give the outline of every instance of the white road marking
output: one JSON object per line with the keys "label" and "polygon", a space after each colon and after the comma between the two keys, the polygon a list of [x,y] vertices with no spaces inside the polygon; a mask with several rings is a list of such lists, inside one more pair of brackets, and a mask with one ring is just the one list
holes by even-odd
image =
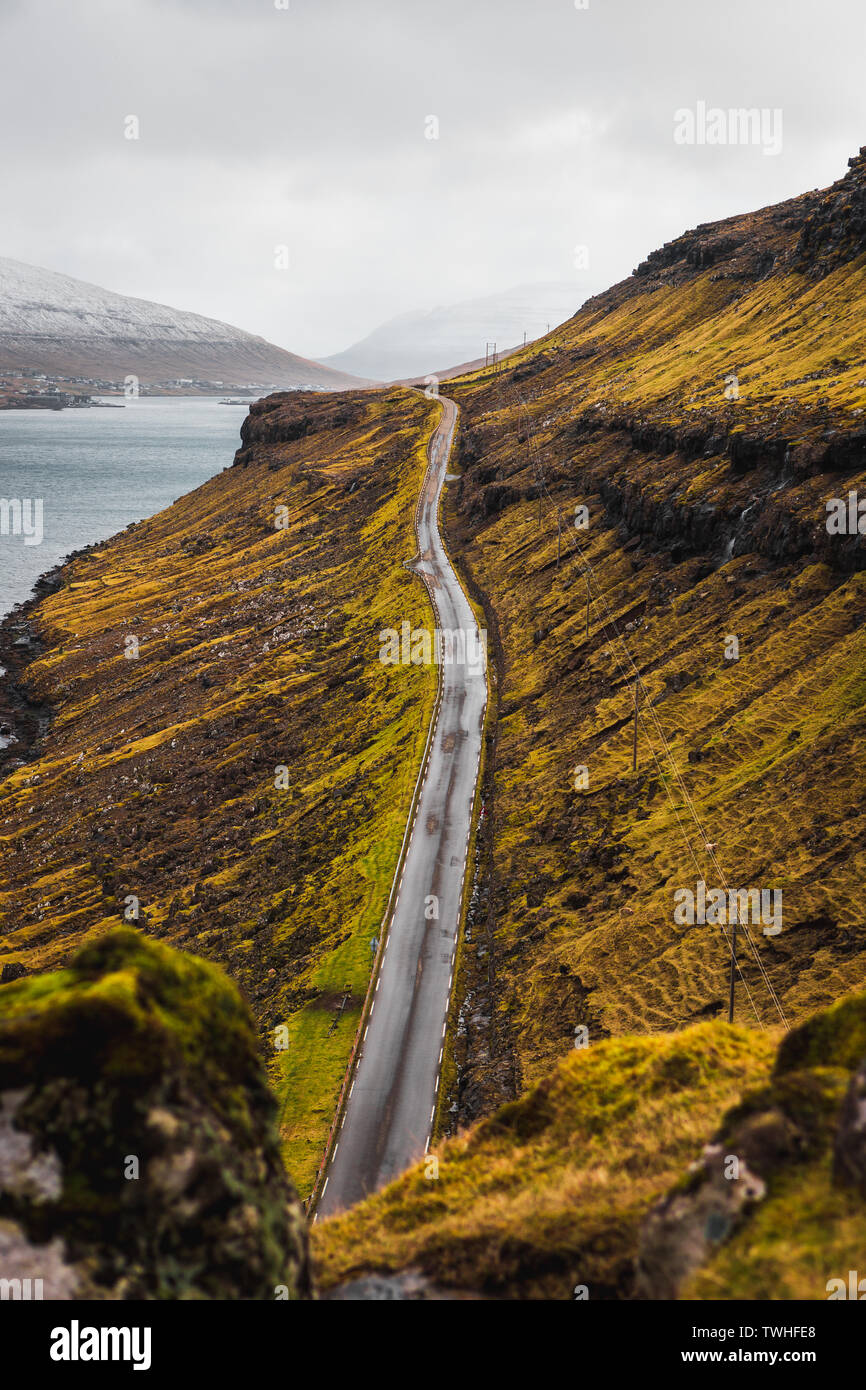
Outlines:
{"label": "white road marking", "polygon": [[[444,782],[457,771],[461,797],[466,788],[466,769],[460,766],[461,739],[445,759],[445,767],[436,743],[439,727],[450,720],[456,705],[452,696],[446,693],[443,678],[444,672],[440,670],[438,691],[433,713],[432,730],[427,741],[415,797],[415,803],[401,852],[400,878],[391,885],[395,897],[392,905],[386,909],[382,922],[382,943],[379,955],[380,966],[384,961],[391,938],[388,926],[407,929],[399,916],[400,902],[407,868],[416,863],[419,852],[423,855],[430,840],[422,838],[417,827],[418,816],[437,813],[442,821],[438,838],[438,855],[446,853],[449,837],[454,832],[446,820],[447,807],[441,802],[445,791]],[[447,435],[438,433],[432,443],[430,457],[435,466],[427,475],[416,505],[415,518],[418,529],[419,555],[423,563],[429,555],[436,564],[436,546],[443,546],[442,533],[438,523],[437,504],[441,485],[434,472],[447,459],[457,414],[448,406],[442,414],[452,425]],[[453,880],[449,871],[449,887],[443,905],[451,908],[445,915],[452,938],[452,954],[444,959],[451,965],[435,1082],[434,1095],[438,1095],[441,1084],[442,1066],[450,1012],[450,1003],[460,926],[459,916],[463,906],[472,828],[471,823],[467,828],[465,845],[461,868],[460,896],[456,904],[457,922],[451,922],[455,910]],[[442,589],[444,582],[435,570],[428,575],[426,562],[417,571],[427,587],[432,609],[438,626],[443,626],[437,591]],[[461,594],[454,592],[452,604],[449,589],[443,590],[449,597],[449,606],[446,614],[448,626],[464,624],[462,603],[469,604],[464,587],[451,568]],[[382,977],[378,974],[371,996],[370,1012],[355,1062],[356,1075],[367,1055],[364,1047]],[[476,756],[476,766],[471,789],[470,816],[475,809],[481,755],[483,750],[479,747]],[[432,1142],[432,1129],[437,1108],[435,1103],[430,1112],[430,1131],[425,1148],[425,1153]],[[341,1166],[341,1176],[334,1180],[340,1187],[343,1168],[354,1162],[354,1153],[348,1153]],[[423,547],[421,527],[426,525],[428,537],[436,539]],[[472,729],[458,729],[461,738],[472,737]],[[475,627],[477,641],[481,630],[477,620],[468,626],[467,631]],[[395,985],[397,977],[392,971],[387,982],[389,987]],[[354,1075],[349,1093],[351,1100],[356,1082]],[[439,758],[437,773],[433,773],[434,758]],[[338,1139],[331,1157],[335,1159],[339,1145]],[[474,698],[481,698],[481,689],[475,689]],[[481,709],[486,708],[487,702],[485,692]],[[345,1110],[340,1127],[346,1122]],[[407,921],[412,910],[407,906]],[[403,929],[398,940],[403,941]],[[458,862],[455,854],[454,865]]]}

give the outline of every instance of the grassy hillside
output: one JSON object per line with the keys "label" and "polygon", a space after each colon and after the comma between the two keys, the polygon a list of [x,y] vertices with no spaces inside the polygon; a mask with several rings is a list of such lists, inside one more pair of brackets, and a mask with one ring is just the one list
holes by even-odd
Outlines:
{"label": "grassy hillside", "polygon": [[[797,1032],[797,1023],[865,983],[866,915],[863,911],[866,553],[859,534],[830,535],[826,502],[866,490],[866,165],[862,154],[834,189],[689,233],[648,258],[629,280],[598,297],[538,345],[448,385],[460,405],[459,484],[446,495],[449,538],[486,611],[496,653],[497,729],[488,765],[479,892],[464,959],[465,1000],[450,1095],[458,1125],[490,1110],[505,1091],[521,1097],[438,1149],[438,1178],[423,1165],[341,1218],[315,1226],[312,1238],[325,1288],[369,1272],[418,1271],[437,1285],[500,1297],[571,1298],[579,1285],[596,1298],[826,1298],[827,1280],[857,1266],[865,1232],[860,1191],[839,1179],[834,1162],[843,1098],[864,1049],[861,994]],[[717,887],[782,890],[781,932],[742,934],[734,1027],[726,1025],[730,939],[718,926],[677,924],[675,892]],[[719,1168],[731,1154],[743,1163],[739,1184]],[[638,697],[637,771],[632,770],[635,692]]]}
{"label": "grassy hillside", "polygon": [[[783,890],[783,931],[770,937],[757,930],[744,962],[735,1018],[754,1027],[793,1022],[863,982],[866,972],[866,923],[861,892],[866,846],[863,804],[866,580],[861,537],[827,534],[826,501],[866,489],[866,160],[861,156],[835,189],[687,234],[648,259],[629,280],[591,301],[568,323],[496,372],[481,371],[448,386],[461,406],[460,485],[449,495],[448,530],[483,600],[498,647],[499,720],[487,798],[489,847],[483,956],[468,985],[484,991],[491,1020],[474,1061],[470,1037],[461,1085],[476,1111],[494,1053],[517,1090],[543,1077],[583,1025],[592,1039],[669,1029],[720,1015],[727,1002],[727,945],[718,927],[676,925],[673,893],[698,883]],[[638,770],[631,772],[635,681],[639,682]],[[588,529],[575,530],[575,508],[588,507]]]}
{"label": "grassy hillside", "polygon": [[[422,1166],[344,1216],[315,1226],[315,1250],[327,1289],[365,1272],[415,1270],[444,1287],[511,1297],[705,1297],[823,1297],[827,1278],[846,1271],[865,1235],[848,1087],[863,1054],[866,968],[864,757],[866,550],[860,534],[829,531],[826,504],[866,489],[866,153],[832,189],[684,234],[539,344],[448,385],[461,408],[454,482],[443,503],[449,545],[486,617],[495,670],[477,854],[439,1108],[454,1133],[438,1150],[439,1176]],[[74,560],[30,615],[38,654],[0,634],[0,659],[13,673],[6,714],[33,743],[0,785],[1,966],[45,971],[139,905],[142,931],[223,963],[253,1003],[279,1100],[287,1165],[303,1196],[310,1191],[354,1034],[434,694],[432,670],[380,666],[378,630],[430,621],[425,593],[401,564],[413,552],[412,519],[437,406],[414,392],[272,398],[252,410],[236,465],[156,518]],[[782,894],[780,931],[741,931],[734,1026],[726,1024],[729,929],[676,920],[676,898],[699,884]],[[731,1154],[744,1164],[739,1186],[718,1168]]]}
{"label": "grassy hillside", "polygon": [[572,1054],[540,1085],[438,1150],[438,1178],[426,1177],[423,1163],[345,1216],[315,1224],[311,1232],[317,1277],[323,1289],[366,1272],[418,1268],[440,1284],[507,1298],[571,1298],[575,1284],[590,1285],[592,1297],[624,1297],[630,1290],[641,1219],[651,1203],[678,1178],[727,1104],[739,1098],[742,1088],[767,1076],[772,1048],[767,1038],[756,1044],[748,1031],[705,1023],[681,1034],[659,1038],[612,1040]]}
{"label": "grassy hillside", "polygon": [[543,1083],[437,1150],[438,1174],[428,1160],[347,1214],[311,1228],[317,1278],[324,1290],[364,1274],[416,1270],[438,1288],[509,1299],[826,1298],[828,1281],[858,1267],[866,1232],[860,1187],[842,1179],[834,1162],[842,1102],[864,1049],[865,995],[859,994],[812,1020],[777,1049],[778,1037],[714,1021],[672,1034],[611,1039],[571,1053]]}
{"label": "grassy hillside", "polygon": [[[42,650],[16,679],[35,706],[17,711],[19,733],[32,724],[43,701],[53,712],[49,733],[0,783],[0,964],[40,971],[65,963],[72,949],[135,913],[144,932],[222,963],[253,1002],[281,1102],[287,1164],[303,1196],[309,1191],[333,1111],[371,966],[370,939],[376,934],[389,890],[434,695],[432,669],[382,667],[377,658],[381,627],[430,622],[426,592],[401,564],[414,553],[413,515],[438,406],[415,393],[396,391],[384,395],[271,397],[252,410],[237,463],[160,515],[78,557],[60,572],[60,589],[40,603],[29,619]],[[7,639],[3,664],[21,659]]]}

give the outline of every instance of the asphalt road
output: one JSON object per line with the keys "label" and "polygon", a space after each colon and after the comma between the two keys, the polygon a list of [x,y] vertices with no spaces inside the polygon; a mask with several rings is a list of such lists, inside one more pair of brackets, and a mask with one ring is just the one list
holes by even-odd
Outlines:
{"label": "asphalt road", "polygon": [[[429,463],[416,513],[418,555],[411,567],[423,578],[431,595],[439,629],[467,633],[467,659],[460,661],[459,643],[451,660],[441,662],[442,688],[427,768],[413,821],[371,1011],[337,1141],[316,1208],[318,1216],[334,1215],[381,1187],[422,1156],[428,1147],[437,1096],[458,932],[487,693],[485,659],[479,658],[478,625],[444,549],[437,525],[437,505],[445,477],[457,411],[453,402],[442,397],[443,416],[429,443]],[[435,898],[439,919],[431,916]]]}

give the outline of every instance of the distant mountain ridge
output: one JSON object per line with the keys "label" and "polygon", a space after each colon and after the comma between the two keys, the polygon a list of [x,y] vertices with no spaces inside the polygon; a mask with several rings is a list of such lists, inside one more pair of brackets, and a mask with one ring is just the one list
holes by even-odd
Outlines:
{"label": "distant mountain ridge", "polygon": [[452,367],[484,358],[486,341],[495,342],[499,353],[522,344],[524,332],[529,342],[574,315],[588,293],[573,282],[542,282],[519,285],[508,290],[426,310],[413,310],[392,318],[343,351],[322,360],[329,367],[384,381],[407,379],[429,373],[442,374]]}
{"label": "distant mountain ridge", "polygon": [[0,256],[0,372],[27,368],[46,373],[120,381],[131,373],[147,384],[174,379],[200,379],[227,387],[248,385],[335,390],[358,385],[358,380],[287,351],[241,329],[201,315],[117,293],[60,273]]}

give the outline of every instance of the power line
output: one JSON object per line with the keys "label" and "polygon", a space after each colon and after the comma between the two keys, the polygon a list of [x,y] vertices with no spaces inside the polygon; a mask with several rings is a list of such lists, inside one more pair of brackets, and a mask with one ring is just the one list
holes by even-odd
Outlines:
{"label": "power line", "polygon": [[[573,549],[582,561],[587,584],[587,639],[589,635],[590,588],[594,582],[598,593],[598,600],[603,605],[616,642],[621,645],[635,679],[635,742],[634,767],[636,771],[636,746],[638,717],[652,752],[663,785],[700,878],[701,870],[664,777],[654,745],[638,708],[638,694],[641,683],[640,673],[589,561],[576,537],[569,531],[568,535]],[[729,948],[731,965],[730,982],[729,1020],[733,1020],[733,992],[735,975],[739,975],[759,1023],[763,1026],[737,956],[736,943],[737,928],[742,927],[745,940],[754,958],[769,994],[785,1028],[789,1027],[781,1002],[741,914],[740,900],[738,894],[735,920],[730,938],[722,923],[722,931]],[[730,889],[715,852],[714,844],[710,842],[672,753],[652,704],[648,701],[647,706],[682,798],[703,840],[704,850],[730,901]],[[528,406],[511,382],[509,387],[518,407],[518,440],[520,435],[520,417],[523,412],[530,457],[539,487],[547,496],[552,506],[559,511],[547,486]],[[612,650],[622,673],[623,669],[614,643]],[[630,683],[627,670],[624,683]],[[500,400],[504,382],[500,381]]]}

